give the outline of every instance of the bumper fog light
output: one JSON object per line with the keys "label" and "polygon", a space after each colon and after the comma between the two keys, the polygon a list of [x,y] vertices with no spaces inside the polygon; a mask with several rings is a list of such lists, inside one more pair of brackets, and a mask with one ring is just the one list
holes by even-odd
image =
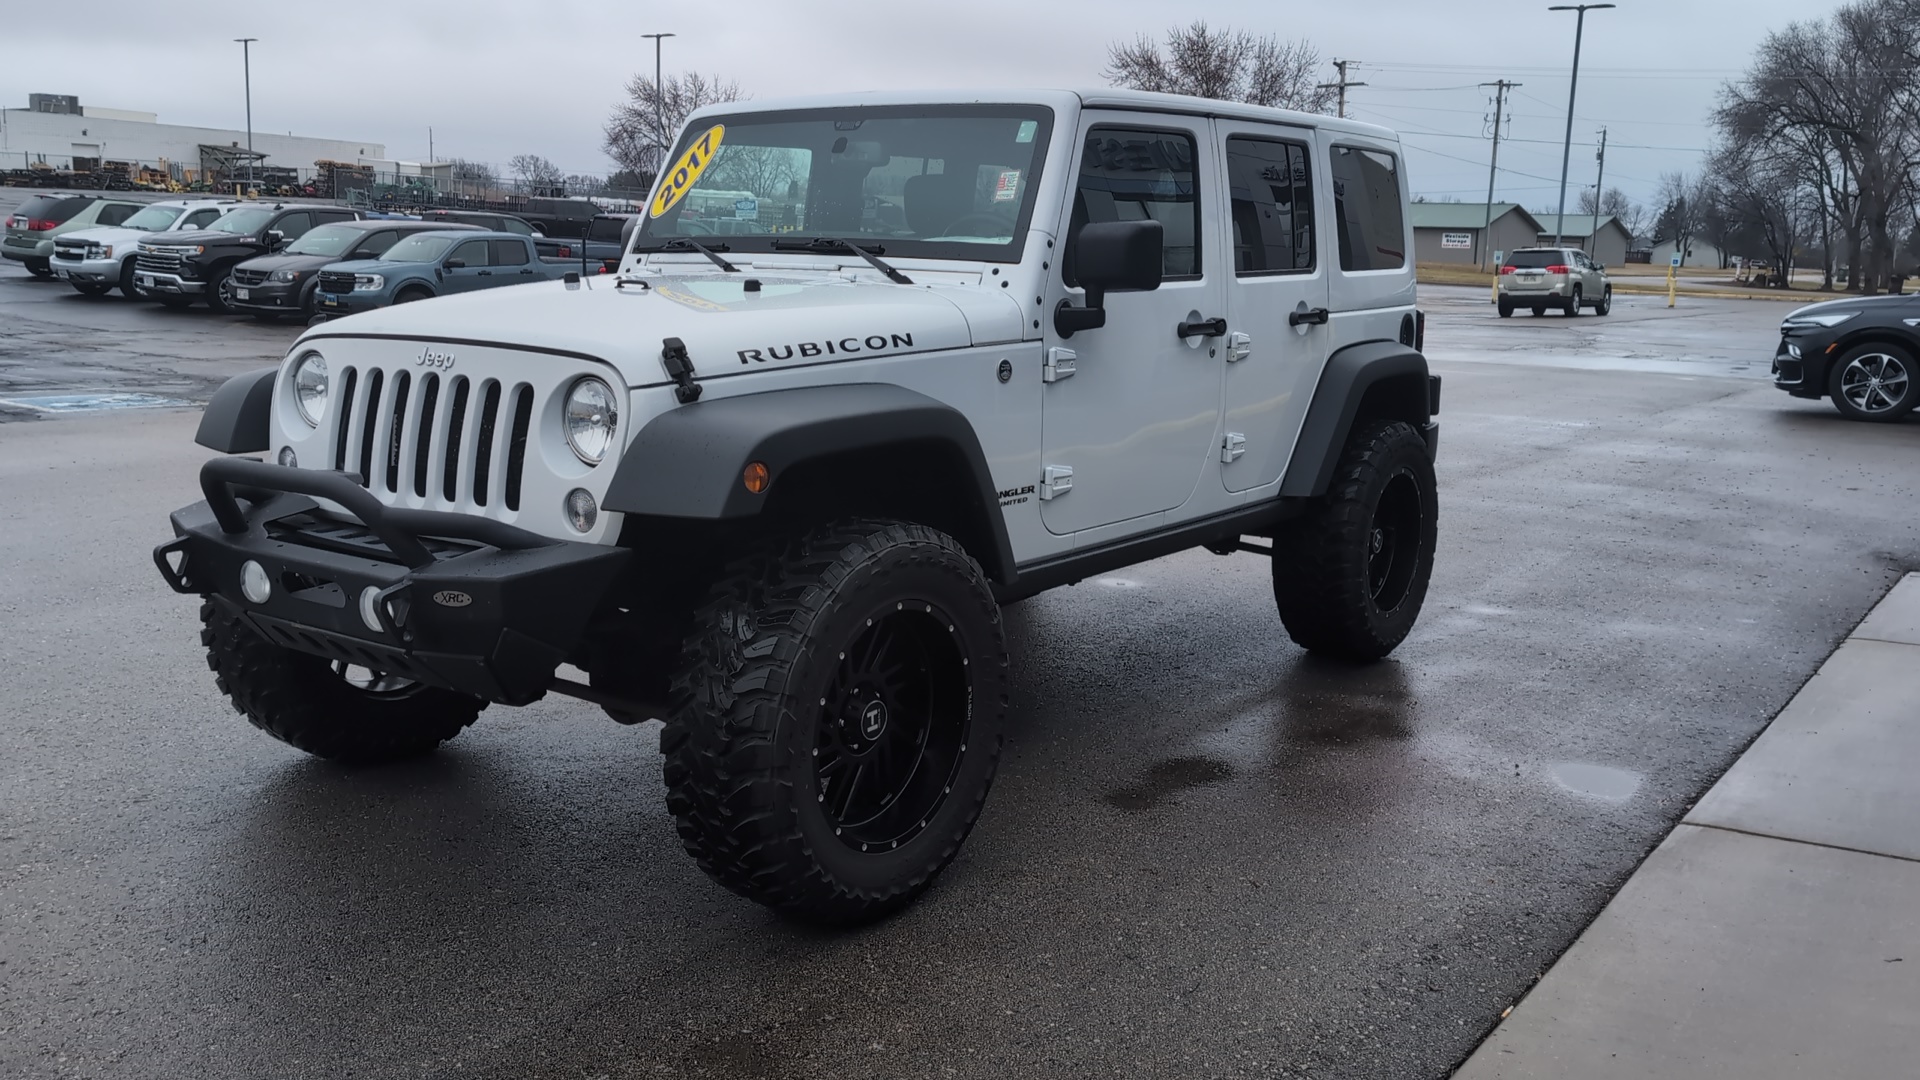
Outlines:
{"label": "bumper fog light", "polygon": [[597,519],[597,503],[589,491],[576,488],[568,493],[565,500],[566,513],[570,524],[577,532],[586,533],[591,531]]}
{"label": "bumper fog light", "polygon": [[255,604],[264,604],[271,597],[271,587],[269,578],[263,567],[255,561],[249,560],[243,564],[241,571],[241,590],[246,599]]}
{"label": "bumper fog light", "polygon": [[289,446],[280,448],[277,459],[279,464],[284,467],[295,468],[298,464],[297,453]]}
{"label": "bumper fog light", "polygon": [[1787,347],[1787,351],[1790,356],[1796,359],[1802,358],[1802,354],[1800,348],[1795,344],[1790,343]]}
{"label": "bumper fog light", "polygon": [[384,632],[377,607],[380,590],[377,586],[367,586],[360,594],[358,604],[360,617],[368,629],[376,633]]}

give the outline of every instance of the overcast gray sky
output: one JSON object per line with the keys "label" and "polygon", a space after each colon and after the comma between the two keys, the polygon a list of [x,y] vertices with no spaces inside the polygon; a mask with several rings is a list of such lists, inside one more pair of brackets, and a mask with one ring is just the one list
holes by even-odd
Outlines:
{"label": "overcast gray sky", "polygon": [[[1351,76],[1372,85],[1351,92],[1351,115],[1398,128],[1406,138],[1413,189],[1434,198],[1485,199],[1488,93],[1474,84],[1506,76],[1524,84],[1509,106],[1514,142],[1502,144],[1499,197],[1550,208],[1558,179],[1575,17],[1547,11],[1548,0],[1491,3],[1442,0],[1192,0],[1178,5],[1142,0],[833,0],[726,0],[697,4],[646,3],[635,0],[429,0],[408,4],[155,3],[151,0],[9,3],[0,104],[23,106],[28,92],[75,94],[85,104],[157,112],[162,122],[243,127],[241,47],[227,39],[252,35],[254,129],[383,142],[393,158],[424,161],[430,124],[437,154],[501,163],[518,152],[538,153],[570,172],[607,173],[599,129],[632,73],[653,71],[652,31],[676,32],[664,48],[668,73],[692,68],[736,80],[756,100],[799,93],[934,86],[1101,85],[1107,43],[1195,18],[1311,42],[1323,55],[1361,61]],[[1608,127],[1607,183],[1644,200],[1663,171],[1694,168],[1710,136],[1705,120],[1721,81],[1738,74],[1768,30],[1831,12],[1840,0],[1617,0],[1618,8],[1588,14],[1570,185],[1593,182],[1595,132]]]}

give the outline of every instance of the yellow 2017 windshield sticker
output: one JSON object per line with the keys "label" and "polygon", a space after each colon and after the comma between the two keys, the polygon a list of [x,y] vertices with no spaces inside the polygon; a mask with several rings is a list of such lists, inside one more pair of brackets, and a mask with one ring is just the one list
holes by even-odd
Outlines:
{"label": "yellow 2017 windshield sticker", "polygon": [[714,125],[694,140],[688,151],[663,176],[651,203],[650,218],[659,218],[679,202],[687,193],[716,154],[724,138],[724,125]]}

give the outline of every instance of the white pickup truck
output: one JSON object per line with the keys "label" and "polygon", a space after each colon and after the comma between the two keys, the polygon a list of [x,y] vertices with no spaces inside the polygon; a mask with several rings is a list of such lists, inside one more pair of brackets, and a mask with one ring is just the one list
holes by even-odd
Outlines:
{"label": "white pickup truck", "polygon": [[234,379],[209,404],[196,440],[221,453],[200,474],[205,500],[176,511],[154,561],[174,590],[202,597],[203,642],[221,690],[257,728],[320,757],[371,760],[432,751],[494,703],[521,705],[552,692],[583,698],[629,723],[660,716],[668,808],[687,851],[725,888],[792,915],[828,922],[868,920],[909,902],[949,863],[983,808],[1000,753],[1012,689],[1000,605],[1187,548],[1267,559],[1280,623],[1301,647],[1362,663],[1387,655],[1415,625],[1436,553],[1439,380],[1422,357],[1403,151],[1393,131],[1356,122],[1216,101],[1122,91],[893,93],[715,105],[693,115],[615,275],[589,275],[398,305],[309,327],[277,367]]}
{"label": "white pickup truck", "polygon": [[199,199],[158,201],[141,208],[119,226],[86,229],[58,236],[50,263],[53,274],[87,296],[102,296],[117,287],[129,299],[139,294],[132,278],[138,241],[155,233],[180,232],[203,229],[234,208],[245,204],[238,200]]}

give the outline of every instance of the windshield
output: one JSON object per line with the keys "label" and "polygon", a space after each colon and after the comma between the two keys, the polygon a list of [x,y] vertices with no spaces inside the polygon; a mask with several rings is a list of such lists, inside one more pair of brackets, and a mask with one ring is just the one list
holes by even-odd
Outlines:
{"label": "windshield", "polygon": [[1567,260],[1563,252],[1556,250],[1546,250],[1542,251],[1514,251],[1505,260],[1506,265],[1523,269],[1536,269],[1565,264]]}
{"label": "windshield", "polygon": [[423,234],[409,237],[400,241],[380,256],[380,261],[397,262],[425,262],[434,261],[442,257],[454,242],[456,238]]}
{"label": "windshield", "polygon": [[170,225],[185,212],[185,208],[150,205],[134,214],[121,224],[123,228],[151,231],[163,230]]}
{"label": "windshield", "polygon": [[232,211],[207,227],[211,231],[240,235],[252,234],[272,218],[274,211],[266,208],[245,208]]}
{"label": "windshield", "polygon": [[366,230],[350,226],[337,224],[321,226],[310,230],[284,250],[284,254],[323,256],[337,256],[348,250],[354,240],[366,235]]}
{"label": "windshield", "polygon": [[1052,111],[1038,105],[880,107],[739,114],[695,123],[688,129],[650,203],[635,243],[640,250],[655,247],[668,238],[686,236],[739,251],[768,251],[817,237],[869,240],[888,256],[979,259],[1018,262],[1051,127]]}

